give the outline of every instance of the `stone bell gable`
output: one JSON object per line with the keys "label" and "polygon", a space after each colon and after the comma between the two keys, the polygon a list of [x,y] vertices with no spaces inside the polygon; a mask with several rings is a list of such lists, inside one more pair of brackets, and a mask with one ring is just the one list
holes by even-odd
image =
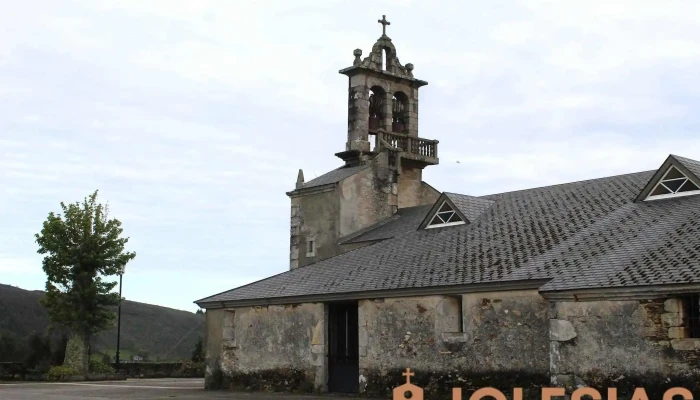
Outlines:
{"label": "stone bell gable", "polygon": [[386,27],[389,23],[384,16],[379,22],[383,24],[383,33],[373,46],[369,55],[361,60],[362,49],[354,50],[353,66],[338,71],[349,78],[348,105],[348,129],[345,150],[334,154],[345,162],[343,166],[305,183],[303,172],[299,172],[294,190],[286,194],[291,198],[290,245],[290,269],[310,264],[342,253],[357,247],[340,244],[348,237],[394,216],[402,208],[432,204],[439,195],[438,191],[422,181],[422,170],[427,166],[438,164],[437,140],[418,137],[418,90],[428,83],[413,76],[413,64],[402,65],[398,59],[396,47],[386,33]]}

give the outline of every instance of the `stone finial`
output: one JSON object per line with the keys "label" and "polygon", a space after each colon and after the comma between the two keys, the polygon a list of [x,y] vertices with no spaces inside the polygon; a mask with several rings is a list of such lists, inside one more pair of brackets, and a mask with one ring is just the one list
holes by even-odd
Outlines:
{"label": "stone finial", "polygon": [[406,70],[410,72],[414,69],[414,65],[411,63],[407,63],[405,66]]}
{"label": "stone finial", "polygon": [[301,169],[299,169],[298,175],[296,183],[296,188],[300,188],[303,187],[304,183],[304,177],[303,170]]}
{"label": "stone finial", "polygon": [[361,61],[362,50],[358,48],[353,51],[353,54],[355,57],[353,64],[354,66],[358,66],[361,63],[362,59]]}

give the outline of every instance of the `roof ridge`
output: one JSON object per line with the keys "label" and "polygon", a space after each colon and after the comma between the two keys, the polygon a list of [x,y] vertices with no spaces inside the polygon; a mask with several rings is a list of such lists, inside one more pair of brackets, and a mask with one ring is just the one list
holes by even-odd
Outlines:
{"label": "roof ridge", "polygon": [[549,185],[539,186],[525,189],[521,189],[509,191],[494,193],[486,195],[478,196],[479,198],[486,199],[491,196],[498,196],[508,194],[551,188],[559,186],[569,185],[582,183],[587,182],[599,181],[627,176],[637,175],[646,173],[655,172],[656,170],[655,168],[654,170],[650,170],[627,173],[608,176],[596,178],[584,179],[580,180]]}
{"label": "roof ridge", "polygon": [[686,157],[675,154],[674,155],[673,153],[669,155],[677,159],[681,159],[691,161],[700,164],[700,161],[698,160],[693,159]]}

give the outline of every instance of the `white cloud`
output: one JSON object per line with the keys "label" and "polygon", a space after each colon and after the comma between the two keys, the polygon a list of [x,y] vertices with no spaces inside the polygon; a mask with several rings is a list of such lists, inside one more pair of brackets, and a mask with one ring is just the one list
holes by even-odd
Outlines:
{"label": "white cloud", "polygon": [[[26,268],[15,267],[36,257],[32,234],[60,201],[78,201],[97,188],[124,226],[138,255],[131,269],[143,274],[139,281],[162,279],[170,285],[139,283],[153,301],[183,303],[167,292],[174,287],[189,301],[287,268],[289,200],[284,193],[293,188],[297,169],[303,168],[308,180],[341,164],[332,154],[345,148],[348,79],[336,71],[352,64],[352,51],[360,46],[366,56],[381,31],[376,21],[384,13],[392,23],[388,28],[403,63],[414,63],[416,76],[431,83],[421,90],[420,136],[440,139],[441,166],[428,168],[423,177],[440,190],[482,194],[655,168],[671,152],[700,159],[698,100],[700,92],[700,44],[693,40],[700,32],[696,19],[700,5],[677,1],[566,1],[514,1],[500,6],[490,2],[467,4],[461,1],[297,1],[241,2],[219,1],[75,1],[59,3],[35,0],[4,7],[0,22],[4,30],[0,38],[0,181],[5,195],[0,201],[0,250],[17,282]],[[41,287],[42,275],[20,281]],[[184,280],[206,287],[189,290]]]}

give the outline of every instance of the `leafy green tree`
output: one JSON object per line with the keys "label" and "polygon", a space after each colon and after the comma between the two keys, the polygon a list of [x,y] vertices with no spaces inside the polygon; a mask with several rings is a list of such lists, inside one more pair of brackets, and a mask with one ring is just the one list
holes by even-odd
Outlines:
{"label": "leafy green tree", "polygon": [[50,340],[47,336],[36,333],[32,333],[27,340],[27,346],[28,350],[23,364],[29,368],[39,370],[45,373],[50,368],[51,360],[51,351]]}
{"label": "leafy green tree", "polygon": [[13,335],[0,332],[0,362],[23,362],[26,352],[26,344]]}
{"label": "leafy green tree", "polygon": [[80,203],[74,203],[67,205],[61,202],[62,214],[49,213],[41,231],[36,237],[39,248],[38,253],[44,255],[43,269],[47,276],[46,295],[41,304],[47,309],[52,324],[67,328],[70,332],[64,364],[83,374],[88,372],[88,351],[91,335],[112,326],[115,315],[108,307],[118,305],[119,295],[111,291],[117,283],[104,280],[122,273],[126,264],[135,257],[135,253],[124,251],[129,238],[122,238],[121,222],[116,219],[109,219],[107,207],[97,202],[98,191],[96,191]]}
{"label": "leafy green tree", "polygon": [[55,343],[56,344],[52,343],[51,350],[51,366],[61,366],[65,358],[66,351],[66,347],[68,342],[68,335],[62,334],[56,341],[55,339]]}
{"label": "leafy green tree", "polygon": [[194,362],[203,362],[205,358],[203,347],[203,341],[201,336],[200,336],[197,341],[194,348],[191,359]]}

